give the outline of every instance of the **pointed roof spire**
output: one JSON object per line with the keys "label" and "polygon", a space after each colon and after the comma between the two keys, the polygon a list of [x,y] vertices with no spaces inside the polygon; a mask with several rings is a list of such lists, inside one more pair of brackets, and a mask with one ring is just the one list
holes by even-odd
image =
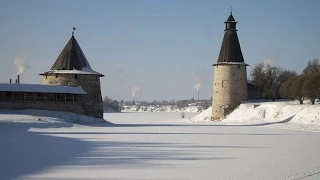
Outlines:
{"label": "pointed roof spire", "polygon": [[50,69],[50,71],[42,74],[51,73],[62,73],[79,74],[77,73],[84,74],[93,74],[101,76],[105,76],[102,74],[97,72],[92,69],[83,52],[80,46],[74,36],[74,31],[77,28],[73,27],[72,35],[68,42],[67,43],[54,63]]}
{"label": "pointed roof spire", "polygon": [[224,36],[219,55],[217,64],[218,63],[231,63],[229,62],[236,63],[244,63],[244,61],[240,45],[239,40],[237,35],[236,24],[237,23],[234,19],[232,14],[230,14],[230,15],[225,23],[226,23],[226,27]]}
{"label": "pointed roof spire", "polygon": [[226,19],[226,23],[229,22],[236,22],[232,14],[232,11],[231,13],[227,20]]}
{"label": "pointed roof spire", "polygon": [[76,70],[91,69],[91,67],[86,58],[82,50],[74,36],[73,34],[72,36],[65,46],[53,65],[50,69],[51,70]]}

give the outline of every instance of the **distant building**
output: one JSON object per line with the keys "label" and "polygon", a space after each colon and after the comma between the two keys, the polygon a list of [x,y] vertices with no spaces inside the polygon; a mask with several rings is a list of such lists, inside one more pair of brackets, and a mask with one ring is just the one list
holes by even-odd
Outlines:
{"label": "distant building", "polygon": [[42,73],[43,78],[42,85],[38,84],[20,84],[18,80],[16,84],[6,83],[0,83],[0,108],[5,109],[36,109],[58,111],[64,111],[73,112],[99,118],[103,118],[103,111],[100,81],[100,77],[103,77],[104,75],[93,70],[87,60],[73,34],[72,36],[49,71]]}
{"label": "distant building", "polygon": [[249,66],[244,61],[239,41],[238,39],[236,25],[237,23],[231,13],[226,22],[225,23],[225,32],[218,59],[217,63],[213,65],[214,67],[214,82],[213,89],[212,112],[212,118],[213,120],[222,118],[236,108],[242,101],[246,101],[248,98],[247,79],[246,66]]}

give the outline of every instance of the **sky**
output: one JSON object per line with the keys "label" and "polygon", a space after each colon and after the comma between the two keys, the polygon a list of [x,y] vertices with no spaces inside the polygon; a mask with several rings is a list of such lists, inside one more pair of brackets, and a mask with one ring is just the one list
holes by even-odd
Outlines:
{"label": "sky", "polygon": [[49,70],[71,36],[72,26],[76,27],[75,36],[91,66],[95,70],[105,75],[101,80],[102,96],[118,100],[132,100],[132,89],[141,89],[135,99],[141,101],[190,99],[198,94],[195,86],[200,82],[200,99],[208,99],[212,97],[212,88],[214,71],[212,64],[216,63],[219,53],[224,33],[224,23],[230,14],[231,6],[234,17],[237,22],[238,35],[245,62],[250,65],[247,70],[248,76],[253,66],[264,61],[289,70],[294,70],[301,73],[309,61],[316,58],[320,59],[319,12],[320,0],[270,0],[266,1],[258,0],[148,0],[57,0],[53,1],[31,0],[0,0],[0,82],[6,83],[16,78],[17,70],[14,61],[19,60],[25,63],[27,67],[21,77],[21,83],[39,84],[43,80],[39,74]]}

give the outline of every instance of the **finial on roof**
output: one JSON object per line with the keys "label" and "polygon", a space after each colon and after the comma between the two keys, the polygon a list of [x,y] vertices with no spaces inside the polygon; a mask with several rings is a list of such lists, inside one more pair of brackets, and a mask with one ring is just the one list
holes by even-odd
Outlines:
{"label": "finial on roof", "polygon": [[77,29],[73,26],[72,36],[73,34],[74,36],[74,31]]}
{"label": "finial on roof", "polygon": [[231,7],[231,16],[232,14],[232,5]]}

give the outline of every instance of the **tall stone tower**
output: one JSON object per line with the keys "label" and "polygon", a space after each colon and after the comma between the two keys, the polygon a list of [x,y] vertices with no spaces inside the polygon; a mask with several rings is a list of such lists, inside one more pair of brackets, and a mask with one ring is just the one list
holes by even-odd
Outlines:
{"label": "tall stone tower", "polygon": [[246,66],[248,66],[244,61],[237,34],[236,23],[231,11],[230,15],[225,23],[225,32],[219,55],[217,63],[213,65],[214,67],[214,81],[213,90],[212,113],[212,120],[223,118],[224,117],[233,110],[243,101],[247,100],[247,83]]}
{"label": "tall stone tower", "polygon": [[103,111],[101,91],[100,81],[100,77],[103,77],[104,75],[93,70],[87,60],[82,50],[72,32],[72,35],[70,39],[67,43],[62,51],[49,71],[42,73],[43,79],[42,84],[56,85],[69,86],[80,86],[88,93],[79,98],[79,102],[84,111],[86,115],[98,118],[103,118]]}

